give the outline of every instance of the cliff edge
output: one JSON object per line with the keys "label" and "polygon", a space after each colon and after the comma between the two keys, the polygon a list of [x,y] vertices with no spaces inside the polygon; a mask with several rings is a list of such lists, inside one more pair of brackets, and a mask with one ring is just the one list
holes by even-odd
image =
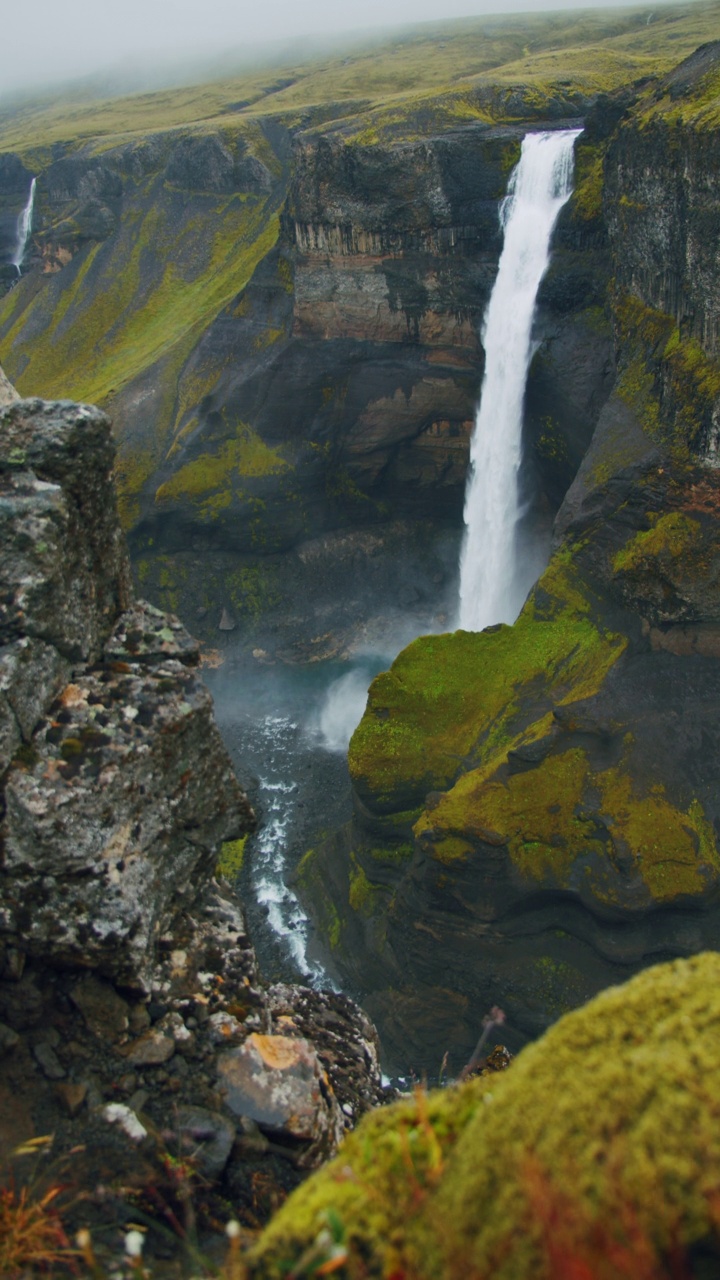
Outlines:
{"label": "cliff edge", "polygon": [[[212,702],[199,674],[199,647],[176,618],[132,598],[126,548],[117,515],[110,422],[99,410],[65,401],[15,400],[0,413],[0,1158],[7,1161],[34,1136],[54,1133],[53,1153],[70,1191],[69,1224],[102,1226],[110,1246],[148,1185],[173,1205],[172,1161],[188,1159],[203,1188],[202,1221],[227,1214],[222,1202],[230,1198],[240,1219],[255,1227],[308,1169],[335,1150],[344,1130],[381,1097],[375,1029],[351,1000],[298,987],[262,985],[240,902],[215,872],[225,843],[243,840],[256,821],[214,723]],[[266,1201],[257,1200],[258,1177],[266,1189]]]}

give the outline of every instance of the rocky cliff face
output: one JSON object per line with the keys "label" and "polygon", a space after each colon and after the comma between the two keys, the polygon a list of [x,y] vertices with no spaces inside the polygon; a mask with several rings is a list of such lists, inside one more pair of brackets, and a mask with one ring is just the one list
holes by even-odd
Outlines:
{"label": "rocky cliff face", "polygon": [[[54,160],[38,177],[34,266],[6,299],[0,317],[3,352],[21,386],[76,391],[111,408],[118,438],[122,508],[138,577],[152,599],[196,619],[204,638],[216,637],[221,617],[245,640],[262,633],[264,647],[284,653],[323,615],[331,652],[342,651],[356,621],[412,603],[419,627],[433,625],[450,610],[471,426],[483,367],[479,329],[500,252],[498,208],[526,126],[479,123],[388,141],[348,128],[299,130],[294,138],[275,123],[244,124],[234,132],[162,135],[96,153],[91,144]],[[544,296],[528,413],[528,491],[546,525],[572,478],[607,393],[612,344],[603,314],[602,246],[585,214],[566,223],[560,260]],[[108,355],[87,364],[88,333],[103,332]],[[561,96],[545,106],[558,125],[571,105]],[[347,582],[349,566],[355,595],[346,609],[336,583]],[[187,337],[182,329],[191,302],[198,328]],[[200,225],[212,228],[212,252],[198,240]],[[150,304],[157,321],[138,327],[137,316]]]}
{"label": "rocky cliff face", "polygon": [[199,649],[177,619],[131,597],[127,553],[118,521],[112,475],[114,451],[107,417],[86,405],[15,400],[0,413],[0,541],[2,545],[0,643],[0,1156],[38,1133],[54,1132],[56,1159],[74,1154],[67,1176],[82,1206],[76,1223],[122,1226],[141,1187],[153,1186],[172,1201],[167,1159],[188,1157],[208,1190],[207,1213],[221,1212],[218,1196],[229,1196],[250,1223],[270,1210],[258,1207],[254,1176],[281,1197],[302,1173],[336,1148],[344,1129],[381,1096],[375,1029],[357,1007],[343,997],[287,986],[262,986],[240,903],[215,873],[223,848],[252,830],[255,816],[235,777],[214,721],[211,698],[198,672]]}
{"label": "rocky cliff face", "polygon": [[[715,727],[719,694],[716,567],[718,493],[715,436],[720,390],[712,314],[720,280],[699,228],[718,224],[716,126],[705,105],[717,83],[717,49],[711,46],[636,100],[604,143],[604,215],[615,276],[613,299],[615,382],[584,460],[557,516],[555,554],[514,627],[417,640],[371,688],[369,706],[349,750],[357,816],[352,825],[301,866],[306,895],[335,944],[335,962],[364,990],[396,1063],[436,1066],[447,1047],[461,1060],[470,1052],[482,1011],[500,1002],[518,1035],[535,1034],[559,1013],[662,954],[685,954],[719,943],[717,813],[713,776],[719,747]],[[594,206],[586,185],[574,202]]]}

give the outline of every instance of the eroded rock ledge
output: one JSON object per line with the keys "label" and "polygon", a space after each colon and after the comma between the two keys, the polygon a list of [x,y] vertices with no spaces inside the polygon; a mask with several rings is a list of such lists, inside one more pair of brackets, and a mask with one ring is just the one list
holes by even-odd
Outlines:
{"label": "eroded rock ledge", "polygon": [[15,401],[0,413],[0,726],[0,1155],[37,1133],[56,1133],[56,1154],[83,1147],[67,1176],[83,1194],[84,1220],[122,1224],[144,1186],[161,1187],[171,1203],[167,1155],[187,1156],[210,1204],[221,1193],[255,1226],[304,1171],[334,1151],[344,1130],[382,1097],[374,1027],[355,1005],[342,997],[289,986],[263,987],[239,900],[214,873],[223,842],[243,838],[254,826],[254,814],[236,778],[214,722],[211,699],[198,673],[199,648],[177,619],[131,597],[128,560],[117,516],[112,471],[115,456],[107,417],[86,405]]}

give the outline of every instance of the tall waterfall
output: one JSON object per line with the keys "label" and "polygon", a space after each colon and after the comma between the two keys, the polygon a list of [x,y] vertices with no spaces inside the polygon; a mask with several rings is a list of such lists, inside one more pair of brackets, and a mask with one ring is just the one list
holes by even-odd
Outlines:
{"label": "tall waterfall", "polygon": [[29,238],[32,230],[32,223],[36,184],[36,178],[33,177],[26,206],[20,214],[17,223],[17,236],[15,252],[11,262],[16,267],[19,276],[25,255]]}
{"label": "tall waterfall", "polygon": [[527,134],[523,141],[520,160],[513,173],[499,214],[505,237],[498,273],[485,317],[484,336],[486,363],[480,403],[471,445],[471,465],[465,504],[466,531],[461,559],[459,627],[475,631],[497,622],[514,622],[535,576],[520,564],[516,546],[518,522],[522,514],[518,480],[521,460],[523,405],[528,369],[533,352],[531,333],[537,291],[549,263],[551,234],[560,211],[572,192],[573,144],[581,130]]}

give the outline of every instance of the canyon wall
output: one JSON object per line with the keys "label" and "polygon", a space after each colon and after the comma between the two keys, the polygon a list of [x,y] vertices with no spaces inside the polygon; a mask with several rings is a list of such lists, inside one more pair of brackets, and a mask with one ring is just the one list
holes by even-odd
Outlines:
{"label": "canyon wall", "polygon": [[569,107],[584,113],[575,194],[558,223],[551,267],[541,289],[526,409],[525,485],[534,529],[546,532],[555,514],[556,553],[514,628],[417,640],[372,687],[369,708],[351,746],[356,822],[304,859],[298,878],[336,967],[381,1021],[394,1063],[435,1068],[445,1048],[466,1056],[485,1008],[501,1001],[518,1042],[599,988],[659,956],[715,945],[718,860],[714,831],[717,611],[715,532],[719,379],[716,346],[717,269],[709,229],[717,225],[717,46],[707,46],[667,77],[604,95],[513,100],[513,123],[479,120],[387,135],[354,124],[241,120],[100,148],[91,142],[56,153],[40,174],[30,267],[0,307],[2,354],[14,382],[78,380],[116,416],[122,507],[137,578],[154,601],[180,609],[209,641],[227,632],[247,648],[270,637],[263,655],[293,660],[344,653],[367,620],[405,609],[419,626],[438,627],[451,616],[469,431],[483,367],[480,324],[499,254],[498,208],[526,128],[567,125]]}
{"label": "canyon wall", "polygon": [[[439,122],[420,137],[407,128],[390,142],[341,125],[289,130],[276,121],[242,121],[202,132],[158,134],[108,148],[89,143],[57,152],[38,176],[35,222],[26,272],[0,305],[0,341],[8,370],[21,388],[94,400],[110,412],[118,442],[121,509],[139,584],[156,603],[181,611],[206,641],[217,640],[220,621],[246,645],[301,658],[314,615],[322,617],[326,653],[342,652],[358,620],[409,609],[418,629],[440,626],[452,608],[469,438],[484,362],[479,330],[500,251],[498,210],[526,128],[567,123],[567,110],[585,108],[583,97],[557,91],[544,100],[518,94],[503,107],[520,119],[514,124]],[[609,387],[613,351],[604,306],[602,231],[591,207],[561,233],[557,262],[544,294],[529,401],[527,489],[535,518],[546,529],[579,463]],[[19,187],[25,189],[31,174],[17,157],[5,157]]]}
{"label": "canyon wall", "polygon": [[[601,988],[668,954],[687,954],[720,944],[716,774],[719,679],[716,438],[720,391],[713,316],[720,280],[707,229],[719,222],[716,112],[719,46],[704,48],[667,79],[595,118],[584,140],[602,166],[596,209],[608,236],[616,376],[588,450],[555,521],[555,553],[514,627],[418,639],[371,686],[367,711],[349,747],[357,817],[349,827],[304,860],[299,876],[339,966],[378,1018],[391,1059],[399,1066],[437,1068],[446,1048],[457,1065],[469,1054],[484,1010],[502,1004],[518,1043]],[[580,184],[573,214],[592,194]],[[571,235],[572,207],[560,235]]]}

